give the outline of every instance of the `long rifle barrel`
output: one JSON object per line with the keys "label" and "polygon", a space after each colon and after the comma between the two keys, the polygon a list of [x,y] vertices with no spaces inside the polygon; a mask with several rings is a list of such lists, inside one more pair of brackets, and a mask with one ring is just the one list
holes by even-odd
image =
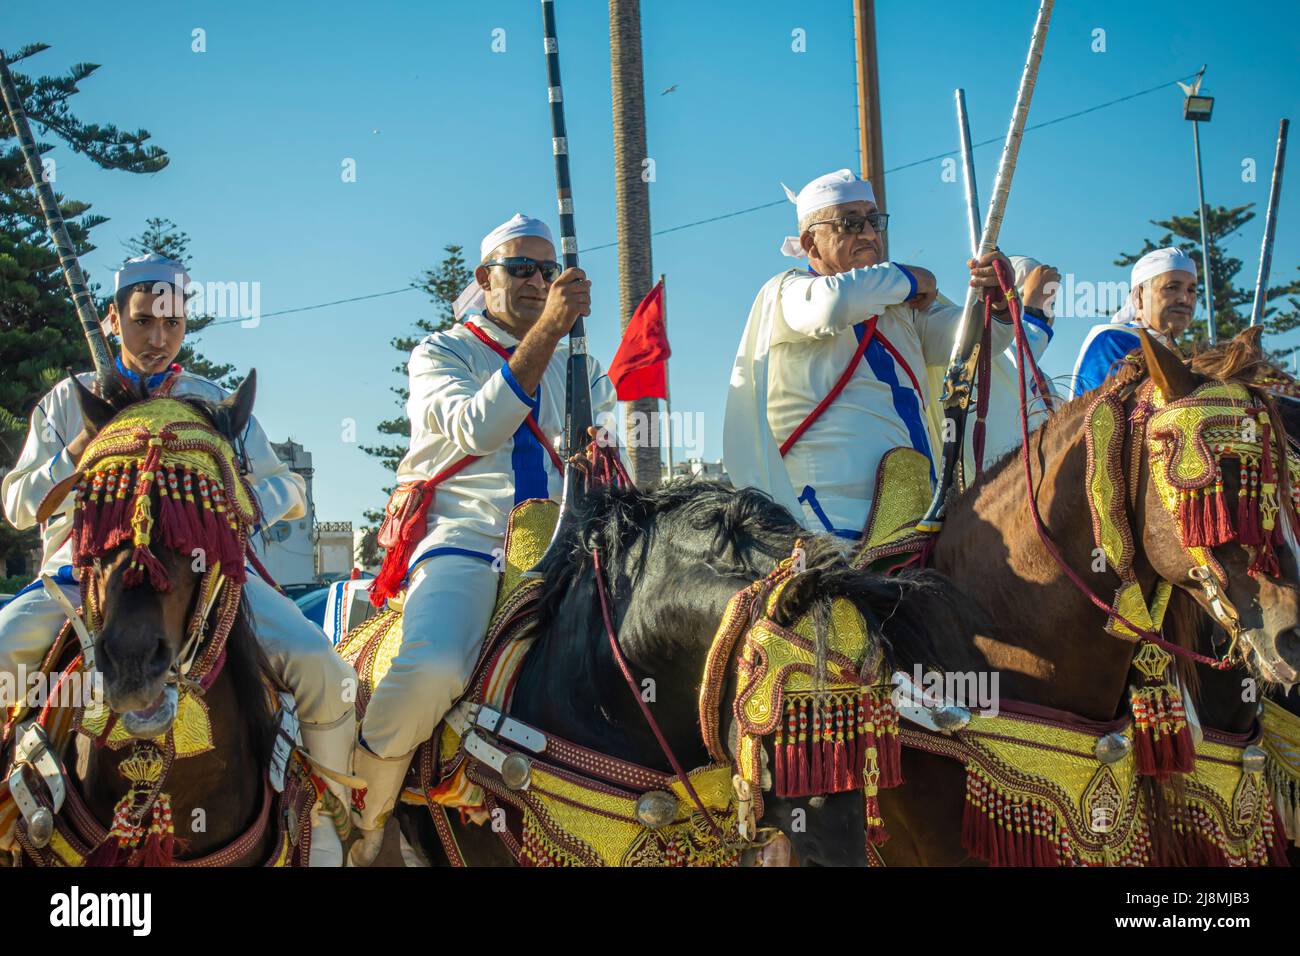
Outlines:
{"label": "long rifle barrel", "polygon": [[973,256],[978,254],[980,242],[980,214],[967,109],[964,89],[958,88],[954,93],[958,126],[960,145],[971,252]]}
{"label": "long rifle barrel", "polygon": [[43,173],[38,152],[21,99],[14,84],[5,53],[0,50],[0,93],[3,97],[4,105],[15,131],[28,173],[34,185],[50,239],[54,246],[85,337],[91,353],[101,394],[106,394],[114,381],[114,363],[102,330],[97,312],[76,256],[52,187]]}
{"label": "long rifle barrel", "polygon": [[[961,458],[966,414],[972,391],[974,371],[978,357],[981,328],[977,313],[981,298],[974,288],[968,287],[961,322],[956,335],[945,379],[942,400],[944,411],[942,467],[935,493],[926,515],[918,524],[919,529],[933,533],[940,531],[946,509],[946,499],[953,484],[957,465]],[[991,200],[986,215],[977,254],[983,256],[996,248],[1021,142],[1038,73],[1054,0],[1041,0],[1006,139],[998,167]]]}
{"label": "long rifle barrel", "polygon": [[1267,291],[1276,226],[1277,210],[1282,182],[1286,153],[1287,140],[1289,129],[1289,119],[1283,118],[1280,122],[1263,238],[1261,248],[1260,261],[1250,323],[1251,327],[1262,322],[1266,305]]}

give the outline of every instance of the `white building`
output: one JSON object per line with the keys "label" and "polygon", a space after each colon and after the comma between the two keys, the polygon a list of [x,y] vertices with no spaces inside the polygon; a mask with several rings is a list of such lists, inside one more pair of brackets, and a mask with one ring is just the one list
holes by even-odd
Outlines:
{"label": "white building", "polygon": [[665,481],[670,478],[677,479],[688,478],[686,479],[700,478],[730,483],[730,479],[726,472],[720,459],[714,462],[709,462],[699,458],[689,458],[683,461],[675,461],[670,475],[666,464],[661,463],[661,481]]}
{"label": "white building", "polygon": [[313,467],[311,454],[296,442],[289,440],[282,443],[271,443],[279,458],[294,472],[302,476],[306,483],[307,510],[304,516],[291,520],[281,520],[264,529],[255,538],[256,552],[274,581],[283,587],[314,584],[317,579],[317,566],[315,532],[315,513],[312,486]]}

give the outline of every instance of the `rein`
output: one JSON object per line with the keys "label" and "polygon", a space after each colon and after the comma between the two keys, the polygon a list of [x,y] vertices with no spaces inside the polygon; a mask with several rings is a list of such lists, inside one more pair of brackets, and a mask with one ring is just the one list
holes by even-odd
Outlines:
{"label": "rein", "polygon": [[[1096,594],[1076,571],[1071,568],[1051,538],[1039,510],[1033,483],[1029,440],[1027,391],[1023,374],[1018,374],[1019,412],[1022,439],[1021,456],[1025,474],[1027,498],[1036,530],[1046,550],[1077,590],[1099,609],[1126,627],[1141,640],[1151,643],[1168,652],[1219,670],[1226,670],[1232,665],[1226,659],[1222,661],[1167,641],[1158,632],[1140,627],[1129,620]],[[1007,298],[1016,344],[1018,370],[1023,369],[1027,360],[1037,382],[1041,380],[1041,373],[1031,351],[1027,346],[1023,325],[1022,307],[1010,276],[1000,261],[995,261],[994,266],[1003,294]]]}

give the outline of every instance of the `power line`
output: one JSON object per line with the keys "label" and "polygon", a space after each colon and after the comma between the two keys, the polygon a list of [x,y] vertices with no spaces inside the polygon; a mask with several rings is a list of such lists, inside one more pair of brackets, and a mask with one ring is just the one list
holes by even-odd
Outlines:
{"label": "power line", "polygon": [[[1037,130],[1086,115],[1164,89],[1177,82],[1196,76],[1194,72],[1121,97],[1038,123],[1026,126],[1024,132]],[[782,198],[765,203],[681,224],[652,232],[652,236],[660,236],[717,222],[788,203],[788,199]],[[266,318],[309,311],[413,291],[418,287],[409,285],[403,288],[266,313],[259,318]],[[899,172],[959,154],[959,150],[955,149],[886,169],[884,174]],[[616,241],[580,249],[581,254],[617,247]],[[1003,135],[973,143],[973,149],[1003,142]],[[210,323],[205,330],[224,325],[247,322],[247,319],[230,319]]]}

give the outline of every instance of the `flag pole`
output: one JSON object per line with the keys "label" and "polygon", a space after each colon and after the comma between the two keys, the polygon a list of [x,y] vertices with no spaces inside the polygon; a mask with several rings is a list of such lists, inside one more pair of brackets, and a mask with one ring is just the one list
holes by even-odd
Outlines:
{"label": "flag pole", "polygon": [[[667,419],[667,450],[668,478],[671,479],[673,474],[673,452],[671,395],[669,363],[665,358],[665,404]],[[664,324],[664,333],[666,338],[667,311],[666,304],[666,276],[661,273],[659,277],[659,284],[661,288],[661,313]]]}

